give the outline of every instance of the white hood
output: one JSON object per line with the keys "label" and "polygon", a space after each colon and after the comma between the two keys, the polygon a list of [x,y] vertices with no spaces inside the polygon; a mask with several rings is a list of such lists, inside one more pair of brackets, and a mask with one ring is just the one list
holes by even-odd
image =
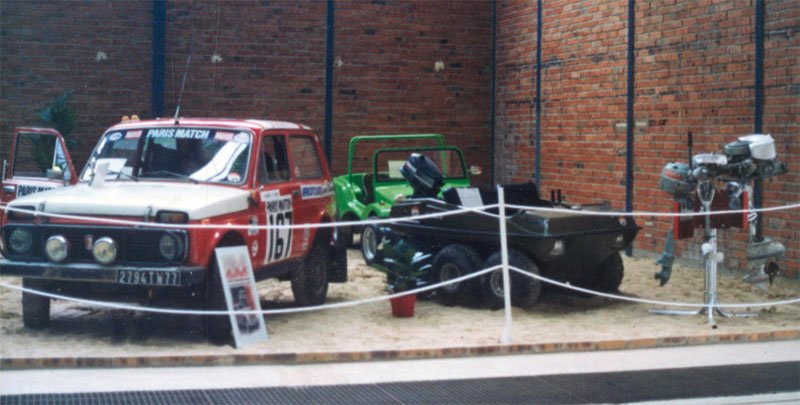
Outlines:
{"label": "white hood", "polygon": [[10,203],[10,207],[32,206],[38,209],[43,206],[46,213],[109,216],[135,216],[154,215],[161,210],[186,212],[193,221],[248,209],[249,192],[243,190],[229,187],[200,184],[190,184],[167,182],[142,182],[114,181],[104,183],[100,186],[94,187],[84,184],[41,192],[17,199]]}

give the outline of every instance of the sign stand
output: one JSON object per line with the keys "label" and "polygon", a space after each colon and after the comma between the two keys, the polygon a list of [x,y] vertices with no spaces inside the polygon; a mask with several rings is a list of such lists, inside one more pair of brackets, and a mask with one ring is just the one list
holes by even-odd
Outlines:
{"label": "sign stand", "polygon": [[[236,348],[240,348],[248,344],[267,340],[267,333],[264,318],[262,314],[255,281],[247,247],[243,246],[216,248],[215,252],[228,311]],[[244,313],[236,313],[240,310]]]}

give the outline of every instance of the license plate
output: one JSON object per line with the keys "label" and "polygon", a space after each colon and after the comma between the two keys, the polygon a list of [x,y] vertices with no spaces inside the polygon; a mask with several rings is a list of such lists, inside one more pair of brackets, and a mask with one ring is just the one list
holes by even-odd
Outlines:
{"label": "license plate", "polygon": [[138,285],[176,286],[180,285],[180,275],[178,272],[168,271],[141,271],[119,270],[117,276],[117,282],[121,284]]}

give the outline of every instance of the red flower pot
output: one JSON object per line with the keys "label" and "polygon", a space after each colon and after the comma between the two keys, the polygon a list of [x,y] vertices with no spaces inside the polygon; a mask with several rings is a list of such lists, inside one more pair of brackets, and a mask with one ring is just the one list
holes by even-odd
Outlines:
{"label": "red flower pot", "polygon": [[410,294],[403,296],[390,299],[392,310],[392,315],[395,317],[414,317],[414,312],[416,300],[416,294]]}

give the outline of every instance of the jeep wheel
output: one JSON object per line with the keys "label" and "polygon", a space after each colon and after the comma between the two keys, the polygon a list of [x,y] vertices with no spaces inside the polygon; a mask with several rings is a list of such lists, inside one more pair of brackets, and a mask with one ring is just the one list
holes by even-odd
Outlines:
{"label": "jeep wheel", "polygon": [[621,256],[619,252],[615,252],[599,267],[597,278],[592,287],[595,291],[610,293],[618,292],[624,276],[624,265]]}
{"label": "jeep wheel", "polygon": [[[36,329],[43,328],[49,323],[50,317],[50,306],[51,298],[33,293],[22,292],[22,302],[23,324],[25,328]],[[25,278],[23,281],[23,288],[35,290],[42,290],[43,283],[38,280]]]}
{"label": "jeep wheel", "polygon": [[[436,283],[454,279],[474,272],[478,270],[481,262],[480,257],[475,250],[466,246],[458,244],[451,244],[442,249],[435,257],[433,263],[433,272]],[[454,305],[466,302],[472,296],[477,284],[475,279],[471,279],[441,287],[436,290],[436,295],[444,305]]]}
{"label": "jeep wheel", "polygon": [[299,306],[322,305],[326,301],[329,282],[328,279],[328,272],[329,258],[326,250],[319,243],[315,243],[304,262],[303,266],[298,267],[293,271],[291,279],[291,286],[295,301]]}
{"label": "jeep wheel", "polygon": [[[512,305],[525,309],[530,309],[538,302],[541,292],[541,282],[537,279],[511,271],[511,299]],[[485,304],[492,309],[498,309],[504,307],[504,294],[502,269],[498,269],[483,276],[481,282]],[[524,254],[509,248],[508,255],[509,266],[518,268],[532,274],[539,275],[539,270],[536,264]],[[486,261],[485,268],[502,264],[501,252],[496,252]]]}
{"label": "jeep wheel", "polygon": [[[227,305],[220,277],[219,270],[216,258],[212,257],[212,263],[206,284],[206,309],[216,311],[227,310]],[[207,338],[212,344],[219,345],[226,345],[232,343],[232,333],[230,315],[206,315],[206,322]]]}
{"label": "jeep wheel", "polygon": [[[365,225],[362,231],[361,238],[361,249],[362,255],[366,264],[371,265],[375,260],[377,253],[377,247],[381,236],[377,225],[371,224],[369,225]],[[374,216],[369,216],[368,221],[379,219]]]}

